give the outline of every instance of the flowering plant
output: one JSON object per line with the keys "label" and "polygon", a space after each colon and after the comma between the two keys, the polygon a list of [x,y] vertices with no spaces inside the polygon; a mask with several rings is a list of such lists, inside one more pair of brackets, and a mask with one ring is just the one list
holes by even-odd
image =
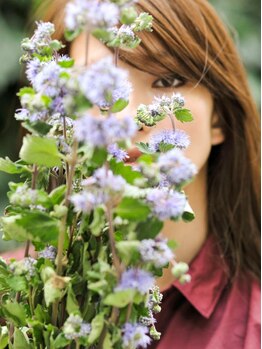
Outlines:
{"label": "flowering plant", "polygon": [[[63,44],[51,38],[55,30],[54,24],[39,22],[33,36],[22,41],[22,48],[24,53],[20,61],[26,64],[26,75],[32,86],[23,88],[19,91],[21,106],[15,116],[29,132],[24,138],[19,161],[13,162],[8,158],[0,159],[0,170],[9,173],[20,174],[22,181],[18,183],[10,183],[9,204],[1,221],[4,239],[26,242],[24,259],[20,261],[13,259],[8,263],[0,258],[0,316],[2,325],[0,329],[0,349],[49,348],[146,348],[150,341],[161,338],[155,327],[154,314],[160,311],[161,295],[154,283],[155,279],[169,263],[173,263],[173,273],[182,283],[190,281],[186,263],[177,263],[173,252],[174,242],[166,239],[160,234],[165,219],[191,221],[194,217],[183,188],[196,174],[196,167],[180,152],[190,144],[185,132],[175,129],[174,117],[181,122],[192,121],[192,115],[184,106],[184,98],[179,95],[156,97],[151,105],[139,105],[136,116],[118,117],[117,113],[125,109],[132,88],[125,71],[117,67],[118,48],[133,48],[141,43],[137,33],[143,30],[152,31],[152,17],[146,13],[137,13],[131,0],[98,1],[94,0],[74,0],[67,5],[65,23],[67,29],[65,35],[70,41],[83,31],[96,37],[114,50],[114,62],[107,58],[90,66],[76,67],[72,58],[58,54]],[[171,118],[172,130],[165,130],[155,136],[147,143],[136,143],[136,164],[132,165],[131,139],[142,125],[152,126],[167,117]],[[29,245],[34,244],[37,253],[36,260],[29,255]],[[100,109],[100,116],[94,117],[88,109]],[[87,63],[88,45],[85,58]]]}

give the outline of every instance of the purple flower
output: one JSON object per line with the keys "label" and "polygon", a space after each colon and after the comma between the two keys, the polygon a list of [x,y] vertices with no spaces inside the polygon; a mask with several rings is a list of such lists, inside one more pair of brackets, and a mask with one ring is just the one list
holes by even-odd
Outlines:
{"label": "purple flower", "polygon": [[53,246],[48,246],[43,250],[38,252],[38,254],[39,258],[43,258],[48,259],[52,261],[55,261],[56,256],[57,252],[57,249]]}
{"label": "purple flower", "polygon": [[108,170],[104,167],[97,169],[94,173],[93,177],[94,177],[98,186],[106,191],[111,192],[123,192],[125,188],[126,182],[122,176],[118,175],[114,175],[112,171]]}
{"label": "purple flower", "polygon": [[174,255],[173,253],[167,245],[167,240],[165,239],[155,239],[157,240],[149,239],[145,239],[140,242],[139,251],[141,255],[143,261],[151,263],[153,263],[155,267],[159,268],[165,266],[173,257],[174,259]]}
{"label": "purple flower", "polygon": [[104,2],[100,2],[97,0],[74,0],[67,4],[66,9],[65,24],[67,29],[73,31],[79,30],[80,31],[84,29],[92,30],[96,28],[108,28],[113,26],[117,24],[119,19],[119,8],[114,4],[106,1]]}
{"label": "purple flower", "polygon": [[46,40],[46,41],[50,40],[51,35],[55,32],[55,28],[53,23],[48,22],[44,22],[40,21],[41,22],[36,22],[37,26],[37,28],[34,33],[33,40],[36,42],[41,42]]}
{"label": "purple flower", "polygon": [[165,174],[167,179],[171,184],[180,185],[190,181],[197,172],[196,166],[187,158],[183,154],[179,149],[172,149],[166,153],[161,155],[158,160],[158,164],[161,172]]}
{"label": "purple flower", "polygon": [[123,272],[119,285],[114,289],[117,291],[119,290],[134,289],[138,291],[142,294],[146,294],[149,290],[149,289],[153,287],[154,283],[154,279],[152,275],[148,272],[147,271],[136,268],[131,268]]}
{"label": "purple flower", "polygon": [[132,117],[128,116],[122,117],[124,118],[118,119],[114,114],[109,117],[103,122],[104,136],[107,140],[107,144],[123,140],[125,140],[134,136],[137,131],[137,127],[135,122]]}
{"label": "purple flower", "polygon": [[189,146],[190,142],[189,137],[184,131],[180,130],[172,131],[174,130],[164,130],[159,133],[153,135],[149,141],[149,146],[150,150],[155,152],[159,151],[159,147],[161,143],[169,144],[173,145],[178,148],[183,149],[187,148]]}
{"label": "purple flower", "polygon": [[94,195],[93,193],[85,191],[81,191],[83,192],[77,193],[72,195],[70,199],[74,206],[76,211],[78,211],[86,213],[90,213],[94,208],[102,203],[103,203],[104,199],[102,195]]}
{"label": "purple flower", "polygon": [[115,142],[114,144],[110,144],[107,148],[108,152],[115,158],[116,158],[117,162],[121,162],[125,160],[129,157],[127,153],[124,149],[119,148],[117,144]]}
{"label": "purple flower", "polygon": [[131,86],[127,79],[128,77],[127,73],[125,70],[115,67],[113,64],[111,57],[106,57],[91,66],[79,79],[81,89],[83,93],[92,103],[104,108],[109,107],[121,98],[127,101],[131,90]]}
{"label": "purple flower", "polygon": [[88,323],[83,322],[83,319],[78,315],[73,315],[71,314],[67,319],[64,324],[63,327],[63,331],[66,338],[70,340],[75,340],[79,338],[87,336],[91,331],[91,325]]}
{"label": "purple flower", "polygon": [[172,190],[168,190],[164,188],[160,189],[154,188],[147,195],[146,200],[150,203],[152,210],[153,214],[163,221],[167,219],[180,217],[183,213],[187,202],[186,197],[184,194]]}
{"label": "purple flower", "polygon": [[94,117],[90,114],[86,114],[85,116],[75,121],[74,130],[75,134],[75,138],[79,141],[83,141],[94,146],[105,146],[106,144],[106,140],[104,136],[103,122],[105,121],[105,118],[101,117]]}
{"label": "purple flower", "polygon": [[54,61],[50,61],[44,65],[41,71],[36,76],[33,82],[33,86],[37,92],[50,97],[55,97],[59,94],[60,90],[59,83],[59,78],[62,71],[62,68]]}
{"label": "purple flower", "polygon": [[123,335],[122,338],[124,348],[133,349],[139,348],[140,347],[145,348],[151,343],[151,339],[148,335],[148,329],[147,327],[137,323],[133,324],[129,323],[125,323],[125,324],[122,328]]}
{"label": "purple flower", "polygon": [[42,66],[43,66],[43,62],[42,64],[39,59],[35,57],[35,58],[28,62],[26,68],[26,75],[29,81],[33,84],[35,80],[36,77],[40,71]]}
{"label": "purple flower", "polygon": [[135,134],[137,129],[134,120],[130,117],[126,117],[119,119],[114,115],[107,118],[101,116],[99,117],[94,117],[88,114],[83,117],[75,121],[75,136],[78,141],[82,141],[95,146],[108,146],[109,144],[130,138]]}

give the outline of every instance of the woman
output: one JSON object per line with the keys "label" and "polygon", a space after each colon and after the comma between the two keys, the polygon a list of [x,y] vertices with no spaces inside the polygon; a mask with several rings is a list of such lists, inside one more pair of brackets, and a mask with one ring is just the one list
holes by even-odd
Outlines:
{"label": "woman", "polygon": [[[259,313],[260,244],[259,179],[258,163],[259,159],[259,128],[257,111],[249,91],[244,70],[232,41],[214,10],[206,0],[140,0],[136,5],[138,9],[152,14],[154,18],[153,33],[141,33],[142,44],[130,52],[120,51],[120,65],[127,69],[134,88],[128,108],[122,114],[135,113],[136,108],[140,103],[149,104],[155,95],[170,94],[179,92],[185,97],[186,105],[194,114],[194,122],[186,124],[176,124],[178,128],[185,130],[191,138],[191,145],[185,154],[198,166],[198,174],[193,182],[185,190],[197,218],[189,224],[166,221],[162,233],[169,238],[177,241],[179,246],[176,251],[177,259],[189,263],[192,279],[190,284],[182,286],[174,281],[170,269],[166,270],[162,278],[157,281],[164,294],[161,312],[158,316],[157,328],[162,334],[160,342],[154,342],[151,348],[166,349],[180,348],[184,349],[259,348]],[[55,23],[59,39],[62,39],[65,0],[52,0],[48,5],[43,19]],[[112,55],[111,51],[94,38],[90,39],[88,64],[104,57]],[[85,55],[85,38],[82,34],[67,49],[78,65],[83,63]],[[155,128],[144,127],[135,137],[134,142],[146,141],[159,130],[172,128],[168,120],[163,120]]]}

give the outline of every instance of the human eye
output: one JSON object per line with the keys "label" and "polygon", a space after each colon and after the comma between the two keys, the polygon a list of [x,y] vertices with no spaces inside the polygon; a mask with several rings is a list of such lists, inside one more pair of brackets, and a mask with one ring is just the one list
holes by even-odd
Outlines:
{"label": "human eye", "polygon": [[152,84],[152,88],[175,88],[183,86],[186,82],[184,78],[177,76],[173,76],[169,77],[165,77],[156,79]]}

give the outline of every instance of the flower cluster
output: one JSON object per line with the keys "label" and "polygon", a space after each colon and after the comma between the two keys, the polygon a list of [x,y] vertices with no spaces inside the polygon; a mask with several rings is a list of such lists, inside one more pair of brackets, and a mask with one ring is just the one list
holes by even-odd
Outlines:
{"label": "flower cluster", "polygon": [[174,255],[170,249],[167,245],[167,240],[165,239],[146,239],[141,241],[139,248],[139,250],[141,257],[144,262],[152,263],[155,267],[159,268],[163,267],[168,264],[170,260],[174,258]]}
{"label": "flower cluster", "polygon": [[10,203],[14,205],[17,205],[23,207],[28,207],[31,205],[35,205],[37,202],[39,198],[39,194],[37,191],[30,188],[25,184],[18,186],[15,191],[10,194]]}
{"label": "flower cluster", "polygon": [[96,63],[90,66],[88,70],[79,77],[80,88],[88,100],[97,105],[101,108],[108,108],[114,104],[118,99],[128,100],[131,90],[131,85],[128,81],[128,75],[126,71],[120,68],[114,66],[113,62],[111,57],[107,57],[100,60]]}
{"label": "flower cluster", "polygon": [[120,119],[113,115],[107,118],[102,116],[98,117],[95,117],[90,114],[86,114],[86,115],[79,119],[75,121],[74,129],[75,133],[75,138],[79,141],[84,142],[90,145],[97,147],[107,146],[113,143],[131,138],[135,133],[137,129],[136,125],[134,121],[131,117],[126,116]]}
{"label": "flower cluster", "polygon": [[22,92],[21,99],[22,110],[18,111],[16,115],[17,119],[35,121],[39,120],[43,121],[60,116],[65,116],[71,111],[73,102],[73,97],[77,94],[78,84],[74,76],[68,68],[64,68],[60,65],[67,61],[68,57],[62,57],[57,61],[51,60],[47,62],[41,62],[37,57],[27,63],[26,73],[28,78],[32,85],[33,89],[28,89]]}
{"label": "flower cluster", "polygon": [[123,326],[122,331],[122,338],[123,344],[125,349],[135,349],[140,347],[145,348],[151,343],[151,339],[148,335],[148,329],[147,327],[140,324],[134,323],[136,324],[128,323],[127,323]]}
{"label": "flower cluster", "polygon": [[[27,62],[32,59],[34,54],[42,55],[46,55],[47,51],[53,48],[60,48],[62,47],[58,41],[52,40],[51,35],[55,32],[55,28],[53,24],[48,22],[43,22],[41,21],[36,23],[37,27],[32,38],[25,38],[22,42],[21,47],[25,54],[22,56],[21,61],[23,62]],[[50,53],[52,53],[52,49],[51,51]]]}
{"label": "flower cluster", "polygon": [[170,144],[177,148],[181,149],[185,149],[189,146],[190,142],[189,137],[184,131],[180,130],[172,131],[174,130],[164,130],[154,135],[153,135],[149,141],[149,149],[154,152],[158,152],[160,150],[161,144]]}
{"label": "flower cluster", "polygon": [[111,144],[107,147],[108,152],[115,158],[116,158],[117,162],[121,162],[129,158],[129,157],[127,153],[124,149],[119,148],[117,144],[115,143]]}
{"label": "flower cluster", "polygon": [[119,20],[119,10],[118,6],[108,1],[101,2],[97,0],[73,0],[67,4],[66,9],[65,23],[66,27],[69,31],[77,31],[79,32],[83,30],[91,31],[98,28],[105,29],[109,28],[117,24]]}
{"label": "flower cluster", "polygon": [[47,246],[45,249],[38,252],[38,257],[41,258],[49,259],[50,261],[54,262],[57,254],[57,249],[53,246]]}
{"label": "flower cluster", "polygon": [[162,221],[172,218],[176,218],[180,217],[183,213],[187,202],[185,195],[176,191],[172,190],[168,190],[167,188],[157,189],[159,188],[154,188],[148,192],[146,198],[147,202],[151,205],[152,212]]}
{"label": "flower cluster", "polygon": [[172,149],[159,157],[158,162],[159,167],[161,172],[166,175],[166,179],[173,185],[182,185],[190,181],[197,172],[196,166],[187,158],[183,154],[179,149]]}
{"label": "flower cluster", "polygon": [[19,261],[15,261],[10,264],[10,269],[14,274],[15,275],[25,275],[26,279],[29,280],[36,274],[36,265],[37,261],[33,258],[31,257],[27,257]]}
{"label": "flower cluster", "polygon": [[181,284],[183,284],[187,283],[191,281],[191,277],[189,273],[188,275],[187,273],[189,269],[189,268],[187,264],[183,262],[178,262],[177,264],[176,262],[172,269],[172,274],[178,279]]}
{"label": "flower cluster", "polygon": [[82,337],[84,337],[88,336],[91,331],[91,326],[89,323],[85,323],[82,318],[78,315],[73,315],[71,314],[67,319],[63,327],[63,332],[65,336],[65,338],[72,340],[76,340]]}
{"label": "flower cluster", "polygon": [[177,110],[181,109],[184,105],[184,98],[179,94],[174,94],[170,97],[164,95],[160,97],[155,97],[152,104],[147,105],[141,104],[137,109],[136,120],[139,125],[144,124],[147,126],[152,126],[156,125],[159,121],[163,120],[168,114],[173,115]]}
{"label": "flower cluster", "polygon": [[80,211],[82,212],[89,213],[96,207],[102,204],[106,204],[109,200],[114,203],[114,199],[120,198],[125,189],[126,183],[122,176],[114,175],[111,170],[109,170],[103,167],[95,171],[92,177],[82,181],[82,183],[84,190],[71,196],[71,201],[74,206],[76,211]]}
{"label": "flower cluster", "polygon": [[152,275],[148,272],[144,270],[136,268],[131,268],[123,272],[120,282],[115,289],[115,291],[125,290],[128,289],[132,289],[136,290],[142,294],[146,294],[149,290],[149,289],[153,287],[154,283],[154,279]]}

